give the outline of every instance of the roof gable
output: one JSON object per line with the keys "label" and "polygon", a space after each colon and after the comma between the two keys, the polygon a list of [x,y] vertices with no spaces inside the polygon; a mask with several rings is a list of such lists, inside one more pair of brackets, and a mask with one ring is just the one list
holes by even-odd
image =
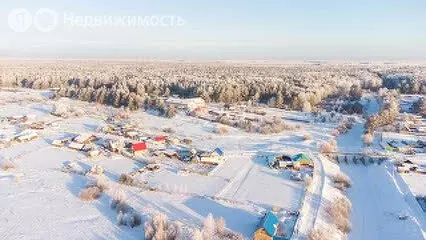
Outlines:
{"label": "roof gable", "polygon": [[137,151],[146,150],[147,148],[147,147],[146,143],[142,142],[138,143],[136,143],[132,144],[132,149],[133,151]]}
{"label": "roof gable", "polygon": [[216,148],[213,152],[217,153],[218,155],[223,156],[224,154],[222,149],[220,148]]}
{"label": "roof gable", "polygon": [[276,215],[271,212],[268,212],[263,219],[262,226],[265,230],[271,237],[275,235],[279,220],[278,219]]}

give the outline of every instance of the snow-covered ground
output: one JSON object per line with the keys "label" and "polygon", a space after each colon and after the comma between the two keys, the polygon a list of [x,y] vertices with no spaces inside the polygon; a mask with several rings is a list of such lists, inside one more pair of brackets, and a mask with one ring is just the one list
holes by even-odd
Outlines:
{"label": "snow-covered ground", "polygon": [[[164,160],[159,171],[140,175],[156,192],[117,184],[120,174],[140,169],[140,163],[116,154],[89,159],[84,153],[64,148],[57,148],[50,145],[53,140],[76,133],[96,132],[104,123],[104,118],[111,108],[94,104],[64,99],[59,101],[85,111],[84,116],[62,119],[49,114],[54,102],[46,98],[50,93],[24,90],[20,92],[0,92],[0,118],[15,115],[35,115],[35,120],[55,123],[39,131],[41,137],[30,142],[13,144],[0,150],[0,158],[11,159],[18,165],[15,169],[0,172],[0,236],[5,239],[143,239],[143,227],[132,228],[116,225],[116,211],[110,208],[111,194],[117,188],[125,189],[127,198],[126,202],[145,218],[159,212],[166,213],[171,220],[178,220],[188,227],[199,227],[209,213],[225,219],[229,230],[241,233],[247,240],[251,238],[265,212],[277,207],[283,210],[301,210],[296,229],[295,239],[302,239],[314,228],[328,226],[325,206],[340,194],[333,186],[329,177],[341,170],[352,179],[353,185],[347,192],[352,204],[352,230],[349,234],[349,239],[425,239],[425,215],[414,200],[414,194],[425,193],[424,180],[406,175],[398,175],[391,164],[371,165],[336,164],[317,154],[318,145],[332,137],[331,133],[338,123],[315,123],[309,114],[272,109],[265,109],[267,116],[283,117],[287,123],[301,125],[301,129],[270,135],[253,134],[230,128],[228,134],[223,136],[212,133],[216,125],[210,122],[179,114],[173,119],[162,118],[142,111],[134,112],[131,117],[147,135],[164,135],[161,129],[170,128],[175,131],[171,136],[192,139],[194,148],[208,150],[220,147],[224,150],[226,161],[206,175],[191,173],[181,175],[180,167],[185,168],[185,163],[174,160]],[[263,156],[270,151],[291,154],[303,152],[314,157],[315,171],[311,186],[306,194],[304,183],[290,180],[289,172],[269,169]],[[73,161],[86,170],[95,164],[101,165],[112,188],[99,199],[90,203],[82,202],[78,197],[80,190],[90,183],[88,177],[61,172],[60,168],[69,161]],[[358,118],[353,130],[336,138],[340,151],[359,152],[363,150],[361,136],[364,132],[362,119]],[[11,136],[20,131],[18,126],[2,121],[0,127],[2,136]],[[370,106],[367,111],[369,115],[379,110],[379,103],[375,100],[362,100]],[[410,217],[406,220],[397,219],[400,214],[406,214]],[[302,140],[305,134],[311,135],[313,140]]]}
{"label": "snow-covered ground", "polygon": [[[0,150],[0,158],[13,160],[17,164],[17,168],[7,171],[0,170],[0,236],[5,239],[143,239],[143,227],[131,229],[116,224],[116,212],[108,206],[112,192],[107,192],[98,200],[90,203],[82,202],[78,197],[78,193],[90,182],[87,177],[60,172],[60,168],[67,162],[74,161],[85,170],[96,164],[105,167],[105,175],[113,188],[118,187],[117,181],[121,173],[128,173],[140,167],[136,161],[117,155],[88,158],[84,153],[64,148],[57,148],[50,145],[51,141],[75,133],[95,132],[104,123],[103,119],[109,108],[93,104],[65,99],[59,101],[86,110],[84,116],[62,119],[49,114],[54,102],[46,98],[48,93],[23,90],[23,92],[0,92],[0,98],[4,103],[0,110],[0,118],[15,115],[35,115],[36,121],[55,122],[55,124],[39,131],[41,137],[28,143],[16,143]],[[215,124],[180,114],[171,120],[140,111],[132,114],[132,119],[136,120],[144,132],[155,135],[161,133],[161,129],[172,128],[175,132],[172,136],[192,139],[194,147],[206,150],[221,147],[225,151],[226,162],[214,169],[208,176],[195,174],[181,175],[174,164],[164,163],[160,171],[143,175],[144,180],[148,181],[150,186],[155,186],[158,191],[150,191],[119,185],[125,190],[128,203],[143,216],[149,216],[157,212],[164,212],[173,220],[178,220],[191,227],[201,225],[204,218],[210,213],[218,217],[224,217],[230,230],[240,233],[249,240],[256,229],[263,214],[276,206],[284,210],[300,210],[304,192],[304,183],[290,180],[289,172],[270,169],[262,156],[263,152],[274,151],[291,154],[314,151],[317,147],[317,140],[327,139],[330,135],[324,134],[324,126],[313,124],[303,124],[303,129],[267,136],[246,133],[232,128],[228,135],[222,136],[212,133]],[[5,134],[12,135],[19,131],[18,127],[1,122]],[[283,116],[286,112],[279,110],[267,110],[269,115]],[[313,140],[304,141],[302,136],[307,133],[313,136]]]}
{"label": "snow-covered ground", "polygon": [[[362,239],[366,240],[385,239],[422,239],[426,238],[425,232],[426,228],[425,222],[426,214],[422,212],[401,176],[395,171],[395,167],[390,163],[380,165],[346,164],[342,163],[340,166],[341,171],[348,175],[352,181],[352,187],[348,189],[348,196],[352,203],[352,230],[349,234],[349,239]],[[363,152],[361,137],[364,133],[363,122],[356,124],[354,128],[347,133],[336,138],[341,151]],[[370,115],[374,113],[373,109],[378,110],[376,101],[371,101],[367,111]],[[409,215],[408,219],[400,221],[399,216]],[[423,181],[420,185],[425,185]]]}

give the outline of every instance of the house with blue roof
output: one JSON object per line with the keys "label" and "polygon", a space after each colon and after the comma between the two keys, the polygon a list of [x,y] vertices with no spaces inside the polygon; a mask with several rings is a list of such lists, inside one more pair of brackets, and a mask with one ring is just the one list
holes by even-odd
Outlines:
{"label": "house with blue roof", "polygon": [[267,212],[269,213],[266,213],[264,217],[263,217],[258,229],[254,234],[254,239],[257,240],[288,240],[288,239],[282,236],[277,236],[277,231],[279,223],[280,223],[278,217],[273,213],[271,212]]}
{"label": "house with blue roof", "polygon": [[225,161],[224,157],[224,153],[222,149],[220,148],[216,148],[216,149],[210,152],[201,153],[199,156],[199,162],[202,163],[216,165],[218,165]]}
{"label": "house with blue roof", "polygon": [[305,154],[304,153],[301,153],[294,155],[292,158],[293,163],[295,164],[297,163],[303,166],[304,165],[312,165],[313,163],[311,159]]}

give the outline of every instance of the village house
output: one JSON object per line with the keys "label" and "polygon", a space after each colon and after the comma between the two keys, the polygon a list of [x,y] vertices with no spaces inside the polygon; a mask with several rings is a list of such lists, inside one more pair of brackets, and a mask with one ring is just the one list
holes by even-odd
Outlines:
{"label": "village house", "polygon": [[274,168],[289,168],[293,167],[293,162],[290,156],[285,155],[281,155],[277,156],[276,154],[269,154],[271,155],[267,156],[267,163],[269,167]]}
{"label": "village house", "polygon": [[147,150],[147,144],[144,142],[140,142],[136,143],[133,143],[131,147],[132,151],[133,154],[136,155],[140,154]]}
{"label": "village house", "polygon": [[289,168],[300,169],[301,166],[313,166],[313,163],[311,159],[305,154],[301,153],[297,154],[292,157],[289,156],[284,154],[283,155],[279,155],[275,154],[271,153],[273,154],[270,154],[266,157],[268,166],[272,168],[282,169],[285,168]]}
{"label": "village house", "polygon": [[306,154],[300,153],[292,157],[292,160],[295,165],[306,166],[313,166],[313,162],[312,161]]}
{"label": "village house", "polygon": [[414,149],[411,145],[403,143],[404,142],[396,141],[392,141],[388,142],[388,145],[397,151],[403,153],[408,153],[414,151]]}
{"label": "village house", "polygon": [[95,136],[94,135],[90,133],[85,133],[87,134],[81,134],[77,136],[73,139],[74,142],[82,144],[87,144],[94,140],[95,138]]}
{"label": "village house", "polygon": [[31,123],[29,127],[32,129],[37,130],[43,130],[44,128],[44,122],[33,122],[35,123]]}
{"label": "village house", "polygon": [[277,236],[277,232],[279,224],[280,223],[278,217],[273,213],[268,211],[262,219],[258,229],[254,234],[254,240],[286,240],[288,239],[283,236]]}
{"label": "village house", "polygon": [[180,143],[180,140],[176,138],[168,138],[166,142],[168,143],[166,144],[172,145],[176,145]]}
{"label": "village house", "polygon": [[101,152],[97,149],[91,149],[93,150],[89,150],[87,153],[88,156],[91,157],[95,157],[99,156]]}
{"label": "village house", "polygon": [[51,144],[54,146],[59,147],[60,147],[64,146],[64,142],[61,140],[53,140]]}
{"label": "village house", "polygon": [[169,97],[165,102],[169,107],[169,105],[173,105],[178,109],[192,111],[197,111],[202,109],[207,108],[207,106],[205,102],[202,98],[196,97],[198,98],[189,98],[185,99],[174,97]]}
{"label": "village house", "polygon": [[20,142],[29,141],[30,141],[38,137],[39,135],[37,133],[30,131],[24,131],[22,132],[16,136],[15,137],[16,140]]}
{"label": "village house", "polygon": [[121,151],[124,147],[124,143],[120,141],[111,139],[108,139],[106,142],[107,147],[105,148],[112,152],[117,152]]}
{"label": "village house", "polygon": [[195,149],[183,148],[184,149],[179,149],[177,152],[178,156],[181,161],[190,162],[194,160],[196,160],[197,156],[197,151]]}
{"label": "village house", "polygon": [[84,145],[85,144],[82,144],[74,142],[70,142],[68,145],[68,146],[70,149],[79,150],[79,151],[83,149]]}
{"label": "village house", "polygon": [[217,148],[211,152],[203,153],[199,154],[198,156],[199,160],[198,160],[200,163],[216,165],[223,163],[224,159],[224,155],[223,151],[219,148]]}

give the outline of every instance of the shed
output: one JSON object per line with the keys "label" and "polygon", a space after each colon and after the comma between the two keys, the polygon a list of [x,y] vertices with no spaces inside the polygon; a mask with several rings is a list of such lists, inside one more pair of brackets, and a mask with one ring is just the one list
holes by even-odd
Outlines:
{"label": "shed", "polygon": [[132,146],[132,151],[135,155],[135,153],[147,150],[147,144],[144,142],[140,142],[138,143],[133,143]]}
{"label": "shed", "polygon": [[400,173],[409,173],[410,171],[409,167],[403,166],[399,166],[398,168],[397,166],[397,171]]}
{"label": "shed", "polygon": [[167,139],[166,138],[165,136],[158,136],[154,138],[154,141],[159,142],[163,142]]}

